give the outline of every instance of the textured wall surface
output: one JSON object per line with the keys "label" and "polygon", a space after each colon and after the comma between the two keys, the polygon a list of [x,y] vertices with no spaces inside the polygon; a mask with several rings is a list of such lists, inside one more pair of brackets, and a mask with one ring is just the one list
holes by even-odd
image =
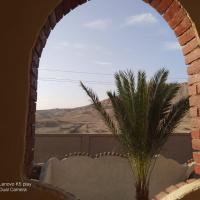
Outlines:
{"label": "textured wall surface", "polygon": [[[42,177],[41,181],[45,183],[51,184],[56,186],[65,190],[69,189],[73,193],[82,200],[133,200],[135,196],[135,192],[134,185],[136,180],[132,172],[130,164],[127,158],[122,157],[118,156],[104,155],[97,158],[92,158],[88,156],[70,156],[65,159],[59,160],[56,158],[50,158],[43,169]],[[185,181],[188,177],[189,173],[188,172],[189,167],[181,165],[174,161],[175,160],[167,159],[163,156],[159,156],[152,172],[152,177],[150,183],[150,198],[154,197],[158,193],[168,187],[179,183]]]}
{"label": "textured wall surface", "polygon": [[[83,152],[87,153],[93,157],[97,154],[105,152],[123,153],[123,150],[117,139],[113,135],[97,134],[65,134],[67,135],[59,134],[61,135],[55,134],[37,134],[35,140],[35,145],[34,162],[38,162],[41,163],[46,162],[49,158],[54,157],[63,158],[67,154],[74,153]],[[162,153],[165,157],[173,159],[180,163],[184,163],[188,161],[188,160],[192,158],[192,151],[191,138],[190,134],[182,134],[181,133],[172,135],[166,144],[163,148]],[[185,147],[180,149],[180,146]]]}

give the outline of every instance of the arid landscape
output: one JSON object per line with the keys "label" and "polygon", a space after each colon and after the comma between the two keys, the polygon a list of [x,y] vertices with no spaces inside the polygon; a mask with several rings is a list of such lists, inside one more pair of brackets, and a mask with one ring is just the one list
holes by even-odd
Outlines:
{"label": "arid landscape", "polygon": [[[36,134],[56,134],[54,133],[62,134],[75,133],[73,134],[80,133],[100,133],[111,134],[107,128],[99,115],[92,105],[80,107],[69,109],[58,109],[42,110],[38,110],[36,114]],[[175,131],[175,132],[180,133],[186,133],[191,131],[190,122],[190,118],[189,113],[182,121]],[[174,100],[174,102],[184,96],[188,96],[187,83],[182,83],[179,91],[177,95]],[[109,100],[103,100],[102,102],[107,111],[112,114],[112,109]]]}

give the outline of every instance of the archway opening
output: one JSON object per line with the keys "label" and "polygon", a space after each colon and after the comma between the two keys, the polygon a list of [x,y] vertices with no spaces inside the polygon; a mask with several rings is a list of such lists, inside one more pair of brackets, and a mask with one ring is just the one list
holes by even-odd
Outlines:
{"label": "archway opening", "polygon": [[[39,75],[36,121],[35,162],[46,162],[48,158],[55,156],[61,158],[70,153],[79,152],[84,152],[94,156],[99,153],[108,151],[111,152],[122,153],[120,147],[111,136],[110,132],[99,115],[90,104],[87,97],[81,89],[79,81],[82,81],[97,92],[109,112],[112,112],[111,105],[107,99],[106,90],[115,90],[114,79],[115,71],[130,69],[136,73],[140,70],[145,70],[149,78],[153,73],[163,66],[170,71],[168,82],[178,82],[182,84],[181,89],[176,99],[183,97],[188,95],[187,86],[187,76],[183,57],[180,46],[173,32],[168,26],[164,19],[154,10],[150,7],[142,2],[137,2],[129,0],[125,5],[123,1],[119,1],[117,5],[112,1],[92,1],[80,7],[74,12],[72,12],[56,26],[48,40],[40,60]],[[167,148],[171,153],[167,151],[164,155],[169,157],[173,153],[173,158],[181,162],[185,162],[191,158],[191,146],[189,146],[190,137],[189,134],[191,130],[189,113],[175,131],[177,139],[175,146],[173,141]],[[186,152],[179,152],[178,142],[184,144]],[[111,9],[106,11],[105,5]],[[172,146],[178,147],[173,150]]]}
{"label": "archway opening", "polygon": [[[176,34],[178,38],[179,42],[183,48],[183,52],[185,56],[186,64],[191,65],[188,72],[191,76],[190,83],[191,106],[192,106],[191,110],[192,116],[197,121],[198,113],[198,108],[194,98],[192,97],[198,94],[198,87],[195,83],[199,80],[194,80],[195,70],[196,63],[199,57],[198,51],[199,52],[195,29],[186,12],[177,1],[159,1],[153,0],[155,1],[148,1],[158,12],[162,14],[165,19],[169,24]],[[32,79],[31,83],[30,104],[30,110],[27,139],[27,145],[26,158],[25,158],[27,169],[27,173],[31,171],[29,171],[33,156],[33,150],[34,126],[35,122],[34,119],[35,111],[37,76],[37,69],[39,62],[39,58],[41,55],[42,49],[50,32],[50,29],[53,29],[56,23],[61,19],[63,15],[67,13],[78,5],[86,2],[84,1],[79,1],[75,2],[63,1],[55,10],[49,17],[47,22],[43,28],[37,41],[35,48],[33,52],[33,57],[31,77]],[[198,126],[195,122],[192,126],[193,132],[194,137],[199,134],[198,130]],[[198,171],[198,165],[195,171]],[[198,147],[194,147],[194,149],[198,149]]]}

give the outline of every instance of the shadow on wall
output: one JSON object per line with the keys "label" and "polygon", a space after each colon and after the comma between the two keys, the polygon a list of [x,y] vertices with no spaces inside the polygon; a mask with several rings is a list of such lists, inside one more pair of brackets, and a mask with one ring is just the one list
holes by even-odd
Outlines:
{"label": "shadow on wall", "polygon": [[[67,158],[60,160],[56,158],[51,158],[44,166],[40,178],[41,182],[53,185],[66,191],[71,191],[74,195],[82,200],[114,200],[123,200],[121,199],[132,200],[135,195],[135,188],[134,190],[135,180],[128,159],[123,157],[110,155],[108,156],[101,156],[94,159],[88,156],[71,156]],[[163,156],[159,156],[152,172],[150,183],[150,199],[168,187],[187,180],[192,172],[194,166],[185,165],[181,165],[175,161],[171,159],[167,159]]]}

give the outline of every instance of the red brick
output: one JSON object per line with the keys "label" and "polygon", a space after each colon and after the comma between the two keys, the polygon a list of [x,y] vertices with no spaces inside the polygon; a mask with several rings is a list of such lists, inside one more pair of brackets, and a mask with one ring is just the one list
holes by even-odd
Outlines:
{"label": "red brick", "polygon": [[166,11],[164,15],[163,16],[166,21],[168,21],[173,18],[176,14],[181,8],[180,4],[176,1],[173,1],[173,2],[170,6]]}
{"label": "red brick", "polygon": [[34,101],[30,101],[29,106],[29,112],[34,113],[36,112],[36,102]]}
{"label": "red brick", "polygon": [[30,95],[32,100],[33,99],[36,103],[37,99],[37,93],[35,89],[31,88]]}
{"label": "red brick", "polygon": [[175,185],[172,185],[168,187],[164,190],[168,193],[170,193],[178,189],[177,188]]}
{"label": "red brick", "polygon": [[64,15],[65,15],[71,11],[72,10],[79,5],[83,4],[84,3],[88,1],[86,0],[70,0],[72,1],[67,0],[63,0],[63,5]]}
{"label": "red brick", "polygon": [[195,38],[195,33],[193,29],[193,27],[191,27],[191,28],[184,33],[184,34],[179,37],[178,38],[179,42],[181,45],[182,46],[189,42],[190,41],[194,38]]}
{"label": "red brick", "polygon": [[200,139],[200,130],[195,130],[197,131],[192,131],[191,133],[192,139]]}
{"label": "red brick", "polygon": [[195,107],[191,107],[190,110],[190,116],[194,118],[197,117],[198,111],[198,107],[194,106]]}
{"label": "red brick", "polygon": [[196,163],[195,168],[195,173],[199,175],[200,175],[200,165],[197,165]]}
{"label": "red brick", "polygon": [[191,118],[191,123],[192,129],[199,129],[200,127],[200,118],[198,117],[194,117],[196,118]]}
{"label": "red brick", "polygon": [[184,9],[182,7],[175,16],[169,21],[168,22],[168,23],[173,30],[177,25],[181,23],[181,22],[184,18],[186,15],[186,13]]}
{"label": "red brick", "polygon": [[56,7],[55,12],[56,18],[56,20],[58,23],[63,16],[64,14],[64,11],[63,2],[61,3]]}
{"label": "red brick", "polygon": [[187,184],[185,183],[187,182],[181,182],[175,185],[175,186],[179,188]]}
{"label": "red brick", "polygon": [[42,41],[42,46],[44,47],[46,43],[47,40],[47,36],[45,34],[43,29],[42,29],[39,36],[41,43]]}
{"label": "red brick", "polygon": [[198,106],[197,109],[197,117],[200,117],[200,108]]}
{"label": "red brick", "polygon": [[35,77],[36,80],[38,77],[38,68],[37,68],[33,66],[31,66],[31,75]]}
{"label": "red brick", "polygon": [[197,83],[189,86],[190,88],[190,94],[188,95],[199,95],[200,93],[200,83]]}
{"label": "red brick", "polygon": [[196,84],[196,94],[199,95],[200,95],[200,83]]}
{"label": "red brick", "polygon": [[160,4],[158,5],[157,10],[160,14],[163,14],[169,7],[173,2],[175,0],[162,0]]}
{"label": "red brick", "polygon": [[31,62],[32,67],[34,67],[38,68],[39,64],[39,61],[40,59],[38,55],[35,50],[33,50],[32,55],[32,64]]}
{"label": "red brick", "polygon": [[40,38],[38,38],[35,45],[35,49],[37,53],[38,57],[41,57],[42,49],[43,51],[43,46],[41,41]]}
{"label": "red brick", "polygon": [[192,51],[199,46],[198,43],[197,39],[196,38],[196,37],[190,41],[184,46],[182,48],[183,54],[186,55],[190,53]]}
{"label": "red brick", "polygon": [[62,4],[63,8],[63,14],[65,15],[71,11],[73,9],[79,5],[83,4],[84,3],[88,1],[86,0],[70,0],[72,1],[67,0],[63,0]]}
{"label": "red brick", "polygon": [[31,87],[36,90],[37,90],[37,79],[36,78],[32,76],[30,79],[31,81],[30,80],[31,84]]}
{"label": "red brick", "polygon": [[63,4],[62,2],[63,6],[63,10],[64,14],[65,15],[70,12],[71,9],[70,2],[69,0],[63,0]]}
{"label": "red brick", "polygon": [[188,92],[189,96],[196,95],[197,93],[197,88],[195,84],[191,85],[189,85],[188,88]]}
{"label": "red brick", "polygon": [[160,200],[168,195],[167,194],[166,192],[160,192],[159,194],[155,196],[155,198],[156,200]]}
{"label": "red brick", "polygon": [[48,37],[51,31],[51,27],[50,26],[49,21],[48,19],[43,27],[44,33],[48,39]]}
{"label": "red brick", "polygon": [[200,58],[200,48],[198,47],[185,56],[185,62],[187,65],[193,62],[194,61],[195,61]]}
{"label": "red brick", "polygon": [[189,75],[188,79],[188,83],[189,85],[193,85],[195,83],[199,83],[200,81],[200,73],[198,74]]}
{"label": "red brick", "polygon": [[189,29],[192,25],[192,24],[188,16],[186,15],[181,23],[177,25],[177,26],[174,30],[175,33],[177,37],[181,35]]}
{"label": "red brick", "polygon": [[26,137],[30,137],[35,135],[35,127],[31,125],[29,125],[27,129],[27,132]]}
{"label": "red brick", "polygon": [[49,23],[52,30],[54,28],[57,22],[55,12],[53,12],[49,15],[48,20],[49,18]]}
{"label": "red brick", "polygon": [[151,3],[152,0],[142,0],[147,3]]}
{"label": "red brick", "polygon": [[29,112],[28,117],[28,124],[32,124],[30,125],[35,124],[35,113],[31,112]]}
{"label": "red brick", "polygon": [[162,0],[154,0],[151,2],[151,6],[155,8],[156,10],[159,4],[160,4]]}
{"label": "red brick", "polygon": [[187,70],[188,74],[190,75],[194,75],[200,73],[200,59],[197,60],[190,64]]}
{"label": "red brick", "polygon": [[190,106],[196,106],[200,105],[200,95],[195,95],[197,96],[191,96],[189,99]]}
{"label": "red brick", "polygon": [[79,4],[79,0],[71,0],[71,9],[72,9],[76,8]]}
{"label": "red brick", "polygon": [[198,164],[200,164],[200,152],[193,152],[193,157],[194,161]]}
{"label": "red brick", "polygon": [[192,148],[195,150],[200,150],[200,139],[192,139]]}
{"label": "red brick", "polygon": [[[87,0],[79,0],[79,5],[83,4],[87,2]],[[153,0],[146,0],[150,2]]]}

